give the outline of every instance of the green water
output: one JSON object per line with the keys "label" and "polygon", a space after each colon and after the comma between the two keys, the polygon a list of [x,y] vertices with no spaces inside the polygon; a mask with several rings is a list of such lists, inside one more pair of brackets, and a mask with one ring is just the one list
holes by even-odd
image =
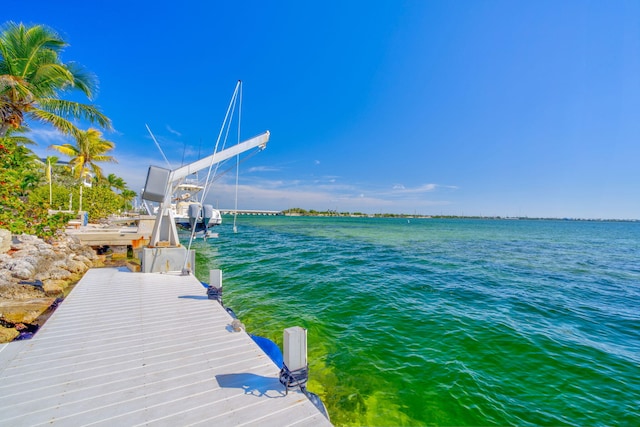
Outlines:
{"label": "green water", "polygon": [[283,328],[299,325],[308,329],[310,378],[309,389],[321,396],[335,425],[393,426],[398,425],[640,425],[640,223],[552,221],[322,218],[296,217],[239,217],[237,234],[233,234],[231,220],[217,228],[220,238],[196,242],[198,277],[206,282],[209,268],[221,268],[224,273],[224,304],[234,309],[251,333],[268,337],[281,345]]}

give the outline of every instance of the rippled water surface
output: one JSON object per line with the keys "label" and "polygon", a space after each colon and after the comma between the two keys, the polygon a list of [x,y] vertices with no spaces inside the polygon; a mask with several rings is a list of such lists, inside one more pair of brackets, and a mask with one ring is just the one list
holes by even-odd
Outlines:
{"label": "rippled water surface", "polygon": [[209,269],[221,268],[224,272],[225,305],[232,307],[251,332],[269,338],[281,345],[283,328],[299,325],[308,329],[310,377],[309,388],[321,396],[335,425],[639,425],[640,413],[640,223],[500,220],[378,219],[287,217],[238,217],[238,234],[233,234],[231,218],[217,228],[220,238],[196,242],[198,277],[207,282]]}

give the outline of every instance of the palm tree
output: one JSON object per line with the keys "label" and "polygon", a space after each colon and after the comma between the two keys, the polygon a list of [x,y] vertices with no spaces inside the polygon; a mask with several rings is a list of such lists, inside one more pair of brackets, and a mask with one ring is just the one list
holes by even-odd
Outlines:
{"label": "palm tree", "polygon": [[41,25],[27,27],[21,23],[8,22],[0,35],[0,137],[4,137],[10,128],[18,129],[27,118],[51,124],[64,133],[75,135],[80,131],[69,119],[82,118],[109,130],[111,126],[110,120],[98,110],[95,106],[59,99],[59,95],[72,89],[80,89],[90,100],[97,85],[97,78],[73,62],[65,63],[61,62],[60,54],[66,44],[56,32],[49,28]]}
{"label": "palm tree", "polygon": [[85,131],[78,130],[78,134],[75,135],[76,141],[76,145],[69,144],[57,145],[52,145],[49,147],[71,158],[70,163],[74,168],[74,177],[84,179],[88,172],[92,172],[99,180],[102,176],[102,170],[95,162],[117,162],[114,157],[106,154],[104,154],[116,147],[113,142],[103,139],[102,134],[98,129],[90,128]]}
{"label": "palm tree", "polygon": [[138,194],[134,191],[129,189],[123,189],[120,195],[122,198],[124,202],[124,210],[131,208],[131,203],[130,203],[137,195]]}
{"label": "palm tree", "polygon": [[115,174],[111,173],[106,177],[105,182],[109,189],[115,189],[121,192],[127,189],[127,187],[125,182],[122,178],[115,175]]}

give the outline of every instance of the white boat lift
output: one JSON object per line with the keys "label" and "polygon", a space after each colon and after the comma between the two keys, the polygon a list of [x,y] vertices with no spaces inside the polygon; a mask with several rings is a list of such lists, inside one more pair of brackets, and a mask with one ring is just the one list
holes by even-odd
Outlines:
{"label": "white boat lift", "polygon": [[142,199],[160,203],[155,223],[148,246],[141,251],[141,266],[142,272],[165,272],[176,271],[187,272],[193,270],[195,255],[191,250],[188,255],[186,248],[180,244],[178,233],[171,208],[171,196],[186,177],[206,168],[210,168],[214,165],[254,148],[264,149],[271,134],[267,131],[262,134],[226,149],[174,170],[151,166],[148,173]]}

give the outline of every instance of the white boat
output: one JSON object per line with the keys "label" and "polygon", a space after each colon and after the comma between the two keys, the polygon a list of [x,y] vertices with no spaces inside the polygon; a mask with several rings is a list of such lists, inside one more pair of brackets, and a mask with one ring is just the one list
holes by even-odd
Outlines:
{"label": "white boat", "polygon": [[209,228],[222,224],[222,217],[220,211],[207,204],[202,205],[196,198],[195,195],[206,188],[195,180],[186,180],[177,186],[171,206],[175,223],[179,231],[186,231],[191,232],[195,226],[195,232],[209,235]]}

